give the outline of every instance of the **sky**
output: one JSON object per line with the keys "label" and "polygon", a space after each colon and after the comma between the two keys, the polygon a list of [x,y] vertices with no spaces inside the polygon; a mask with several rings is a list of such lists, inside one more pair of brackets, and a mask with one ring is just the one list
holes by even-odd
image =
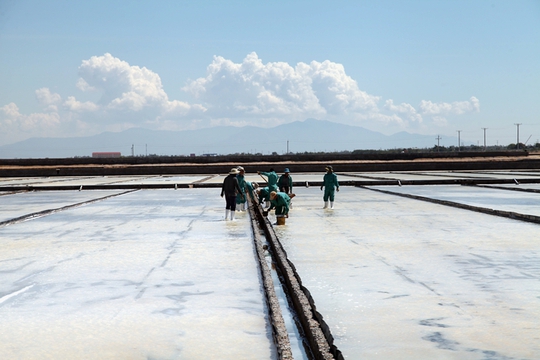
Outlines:
{"label": "sky", "polygon": [[90,1],[38,0],[0,0],[0,146],[35,137],[69,137],[94,135],[107,131],[121,131],[134,127],[173,131],[228,125],[270,127],[311,118],[359,126],[389,135],[402,131],[440,137],[456,146],[458,140],[490,145],[504,145],[516,142],[518,133],[520,142],[535,143],[540,139],[540,1],[385,0],[379,1],[279,1],[94,0]]}

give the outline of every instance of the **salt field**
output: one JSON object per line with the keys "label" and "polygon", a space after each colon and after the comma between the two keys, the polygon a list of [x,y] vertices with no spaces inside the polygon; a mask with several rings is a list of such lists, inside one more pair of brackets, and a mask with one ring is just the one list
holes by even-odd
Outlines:
{"label": "salt field", "polygon": [[344,187],[336,194],[335,210],[323,210],[320,193],[298,188],[294,211],[286,226],[277,228],[277,233],[303,281],[315,299],[318,311],[324,315],[339,348],[347,359],[534,359],[540,356],[540,250],[538,225],[511,220],[356,188]]}
{"label": "salt field", "polygon": [[[223,221],[225,202],[219,195],[223,175],[53,178],[0,178],[0,322],[0,357],[8,359],[104,359],[279,359],[257,261],[249,212],[237,212],[236,221]],[[345,359],[540,359],[540,225],[374,191],[378,189],[539,216],[540,194],[499,189],[455,185],[397,186],[342,187],[336,194],[335,209],[323,209],[322,192],[318,186],[294,186],[294,205],[285,226],[273,226],[278,238],[334,337],[334,343]],[[52,190],[14,193],[1,190],[1,186],[33,183],[75,184],[172,184],[209,183],[218,187],[139,190]],[[365,173],[370,177],[402,179],[427,175],[391,173]],[[323,174],[291,174],[296,182],[321,182]],[[303,343],[300,334],[289,331],[292,344]],[[262,182],[260,175],[246,174],[246,180]],[[293,352],[295,359],[309,358],[298,349]],[[465,174],[471,176],[497,178],[498,174]],[[360,180],[352,175],[339,175],[340,180]],[[500,178],[514,177],[506,171]],[[433,178],[447,174],[428,173]],[[281,307],[289,311],[281,297]]]}
{"label": "salt field", "polygon": [[375,186],[370,188],[379,189],[385,189],[397,193],[410,194],[428,197],[434,199],[446,200],[465,204],[499,210],[508,211],[540,216],[540,193],[534,193],[511,191],[517,186],[507,187],[508,190],[467,186],[451,185],[413,186],[391,187]]}
{"label": "salt field", "polygon": [[[0,357],[4,359],[82,358],[91,359],[113,358],[138,359],[212,358],[233,359],[274,358],[272,342],[251,241],[251,229],[244,212],[236,222],[222,222],[222,199],[210,190],[191,189],[174,191],[159,190],[134,192],[25,222],[0,228],[2,246],[0,294]],[[64,200],[79,201],[80,191],[63,194]],[[2,207],[10,201],[22,195],[1,197]],[[49,196],[51,200],[59,196],[52,193],[36,194]],[[33,199],[26,197],[30,205]]]}
{"label": "salt field", "polygon": [[0,209],[0,222],[24,216],[29,214],[36,213],[52,209],[57,209],[71,205],[122,193],[122,191],[116,190],[97,190],[92,192],[74,191],[69,192],[63,191],[41,192],[26,192],[9,195],[0,198],[0,202],[2,205]]}

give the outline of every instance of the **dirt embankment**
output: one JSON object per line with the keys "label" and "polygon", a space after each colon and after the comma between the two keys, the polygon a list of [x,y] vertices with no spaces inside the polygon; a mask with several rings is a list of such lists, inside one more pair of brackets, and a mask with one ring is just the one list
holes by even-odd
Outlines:
{"label": "dirt embankment", "polygon": [[232,157],[206,158],[159,159],[155,161],[151,159],[99,159],[86,159],[79,161],[75,159],[66,159],[0,160],[0,177],[51,176],[86,176],[131,175],[216,174],[228,173],[231,167],[243,165],[247,172],[266,171],[272,167],[279,172],[288,167],[294,172],[323,172],[326,165],[333,165],[335,171],[342,172],[405,171],[430,171],[487,170],[540,170],[540,154],[531,154],[520,152],[499,154],[477,153],[467,155],[459,153],[455,156],[434,157],[432,152],[423,157],[419,154],[397,154],[393,157],[386,156],[386,160],[371,156],[332,156],[325,154],[310,156]]}

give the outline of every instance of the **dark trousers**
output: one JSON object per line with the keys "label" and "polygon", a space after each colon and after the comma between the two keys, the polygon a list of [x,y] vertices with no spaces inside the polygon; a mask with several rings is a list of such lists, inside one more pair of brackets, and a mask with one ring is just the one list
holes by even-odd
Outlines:
{"label": "dark trousers", "polygon": [[236,207],[236,195],[230,196],[226,195],[225,197],[226,201],[226,209],[230,209],[231,211],[235,211]]}

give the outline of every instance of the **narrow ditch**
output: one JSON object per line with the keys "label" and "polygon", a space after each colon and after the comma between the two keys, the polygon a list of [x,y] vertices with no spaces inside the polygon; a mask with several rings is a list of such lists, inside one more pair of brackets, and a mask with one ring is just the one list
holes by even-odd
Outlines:
{"label": "narrow ditch", "polygon": [[48,215],[61,211],[93,203],[114,197],[130,193],[139,190],[135,189],[136,190],[132,190],[121,192],[122,193],[113,194],[98,198],[89,200],[82,202],[69,205],[58,208],[50,209],[28,214],[15,218],[0,222],[0,227],[6,226],[17,223]]}
{"label": "narrow ditch", "polygon": [[268,266],[269,266],[275,293],[277,297],[284,322],[290,341],[291,351],[293,359],[309,360],[313,357],[308,346],[304,334],[300,332],[301,328],[296,314],[289,301],[289,299],[282,286],[282,281],[275,265],[272,260],[272,256],[268,250],[265,251],[267,255],[265,258]]}
{"label": "narrow ditch", "polygon": [[[283,331],[287,332],[288,345],[290,350],[287,354],[293,355],[291,343],[283,315],[287,311],[286,318],[295,322],[298,327],[297,331],[289,332],[295,336],[293,343],[297,343],[296,348],[298,352],[302,347],[298,346],[301,342],[305,348],[305,355],[307,359],[326,360],[335,359],[340,360],[344,359],[342,353],[333,343],[333,337],[328,326],[320,313],[316,311],[314,300],[306,287],[302,286],[301,280],[293,264],[288,259],[286,253],[278,239],[270,222],[263,214],[261,207],[250,198],[250,211],[254,236],[266,293],[269,304],[269,308],[272,325],[280,359],[289,359],[282,356],[280,352],[283,348],[283,343],[278,342],[283,339]],[[277,310],[274,306],[276,301],[280,305],[276,293],[277,286],[281,288],[289,306],[281,306]],[[271,280],[273,280],[273,285],[269,287],[266,269],[275,267],[275,274],[270,273]],[[267,249],[262,248],[260,229],[266,239]],[[267,251],[271,255],[271,259],[267,259],[264,252],[261,257],[260,250]]]}

